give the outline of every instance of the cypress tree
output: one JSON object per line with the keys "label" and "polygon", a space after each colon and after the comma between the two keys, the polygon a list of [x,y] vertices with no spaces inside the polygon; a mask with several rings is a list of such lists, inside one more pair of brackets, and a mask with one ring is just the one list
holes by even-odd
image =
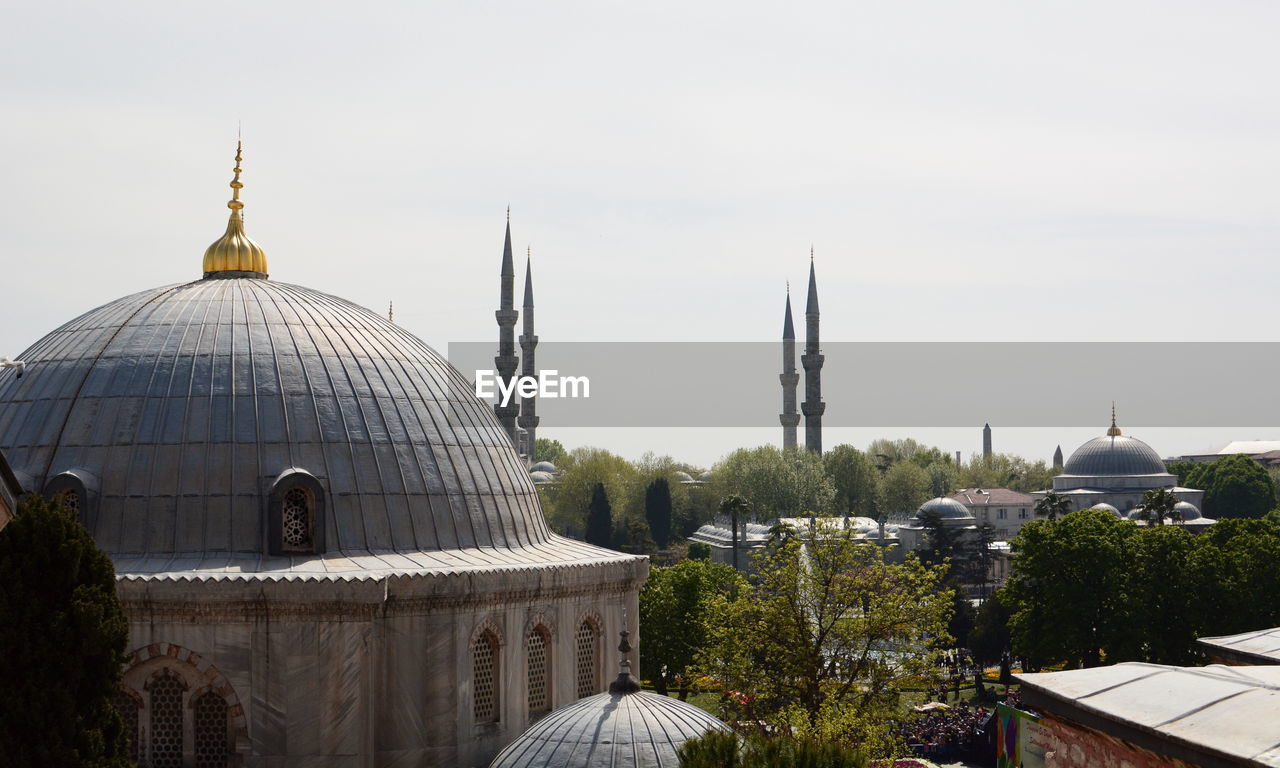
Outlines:
{"label": "cypress tree", "polygon": [[587,542],[605,547],[610,546],[612,541],[613,527],[610,504],[603,483],[596,483],[593,490],[592,499],[589,506],[586,527],[585,538]]}
{"label": "cypress tree", "polygon": [[670,543],[672,524],[672,501],[668,481],[664,478],[659,478],[647,485],[645,493],[645,514],[651,534],[656,544],[659,549],[666,549]]}
{"label": "cypress tree", "polygon": [[131,764],[122,723],[109,700],[119,689],[128,631],[127,622],[116,596],[114,568],[108,556],[98,549],[89,533],[64,506],[31,496],[20,503],[15,517],[0,533],[0,678],[5,681],[4,695],[0,697],[0,752],[6,765],[62,767],[125,768]]}

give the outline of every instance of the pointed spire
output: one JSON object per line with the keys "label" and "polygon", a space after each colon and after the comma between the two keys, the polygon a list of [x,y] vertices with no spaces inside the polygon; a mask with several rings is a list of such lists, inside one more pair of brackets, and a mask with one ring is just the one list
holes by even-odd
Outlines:
{"label": "pointed spire", "polygon": [[1110,427],[1107,431],[1107,435],[1113,437],[1123,434],[1117,424],[1115,403],[1114,400],[1112,404],[1111,423]]}
{"label": "pointed spire", "polygon": [[510,219],[510,208],[508,205],[503,256],[500,276],[514,276],[513,258],[512,249]]}
{"label": "pointed spire", "polygon": [[620,632],[621,640],[618,647],[619,652],[623,654],[620,664],[620,672],[618,677],[610,683],[609,690],[611,694],[628,694],[640,692],[641,688],[639,683],[631,673],[630,668],[630,663],[625,654],[629,653],[632,648],[628,639],[630,632],[624,627]]}
{"label": "pointed spire", "polygon": [[809,275],[808,292],[806,310],[806,314],[818,314],[819,311],[815,269],[811,249],[811,266]]}
{"label": "pointed spire", "polygon": [[784,319],[783,340],[795,340],[795,334],[792,316],[792,311],[789,292],[789,283],[786,299]]}
{"label": "pointed spire", "polygon": [[527,250],[526,270],[523,305],[525,309],[531,309],[534,305],[531,271],[531,245]]}
{"label": "pointed spire", "polygon": [[244,204],[240,199],[240,191],[244,186],[240,179],[242,171],[242,142],[238,140],[232,179],[229,185],[233,195],[226,205],[231,211],[226,230],[223,235],[206,249],[203,260],[203,271],[206,278],[219,274],[232,277],[267,277],[267,262],[264,249],[245,234],[243,212]]}
{"label": "pointed spire", "polygon": [[388,321],[394,323],[394,306],[393,301],[389,301],[388,316]]}

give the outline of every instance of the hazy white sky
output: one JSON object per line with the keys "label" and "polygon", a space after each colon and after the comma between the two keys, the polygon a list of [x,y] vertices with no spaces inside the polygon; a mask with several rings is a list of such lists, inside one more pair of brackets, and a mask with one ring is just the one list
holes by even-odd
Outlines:
{"label": "hazy white sky", "polygon": [[[247,230],[267,249],[273,278],[326,290],[379,310],[394,299],[397,321],[435,346],[492,337],[504,211],[511,204],[516,247],[533,246],[540,337],[570,340],[762,340],[779,335],[784,280],[803,281],[810,242],[816,246],[826,340],[1274,340],[1280,233],[1280,102],[1275,98],[1280,4],[1259,1],[1184,2],[617,3],[580,3],[7,3],[0,13],[0,145],[2,149],[0,355],[13,355],[70,317],[129,292],[198,277],[203,249],[222,232],[237,122],[244,123]],[[574,432],[565,441],[598,443],[632,455],[650,447],[706,464],[739,443],[778,439],[777,430]],[[1195,450],[1225,439],[1279,436],[1261,427],[1258,435],[1183,429],[1150,441],[1164,454]],[[1092,434],[1023,430],[998,447],[1040,457],[1062,441],[1065,451]],[[936,433],[944,449],[979,448],[977,425],[971,436]]]}

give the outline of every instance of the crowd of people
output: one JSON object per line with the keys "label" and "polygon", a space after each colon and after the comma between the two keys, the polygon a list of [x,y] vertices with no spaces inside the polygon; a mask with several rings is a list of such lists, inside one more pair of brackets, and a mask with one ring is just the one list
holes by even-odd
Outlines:
{"label": "crowd of people", "polygon": [[983,731],[990,716],[990,710],[982,706],[974,707],[965,702],[961,702],[951,707],[935,709],[914,720],[903,723],[900,729],[900,736],[923,757],[946,757],[972,751],[976,744],[985,742]]}

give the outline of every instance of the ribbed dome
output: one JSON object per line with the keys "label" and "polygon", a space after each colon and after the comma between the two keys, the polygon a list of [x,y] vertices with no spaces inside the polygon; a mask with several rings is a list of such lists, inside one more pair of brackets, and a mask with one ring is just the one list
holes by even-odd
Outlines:
{"label": "ribbed dome", "polygon": [[474,397],[470,383],[426,344],[372,312],[318,291],[261,279],[204,279],[145,291],[97,308],[55,330],[25,352],[26,375],[0,374],[0,451],[41,490],[52,476],[71,470],[96,479],[96,513],[87,518],[100,545],[111,553],[263,552],[267,497],[274,479],[291,468],[311,474],[324,494],[325,552],[425,552],[479,547],[518,548],[545,543],[550,537],[533,483],[489,407]]}
{"label": "ribbed dome", "polygon": [[1067,461],[1063,469],[1063,474],[1085,476],[1114,476],[1166,474],[1165,465],[1157,453],[1148,445],[1140,440],[1122,435],[1109,435],[1092,439],[1076,450]]}
{"label": "ribbed dome", "polygon": [[945,520],[972,520],[973,516],[966,506],[958,501],[945,497],[938,497],[925,502],[917,509],[916,517],[925,512],[936,512]]}
{"label": "ribbed dome", "polygon": [[686,742],[714,730],[727,731],[727,726],[701,709],[674,698],[645,692],[605,693],[585,698],[554,711],[540,720],[498,754],[489,768],[675,768],[680,764],[675,752]]}
{"label": "ribbed dome", "polygon": [[1175,504],[1173,512],[1175,516],[1179,517],[1184,521],[1201,519],[1203,516],[1199,508],[1190,502],[1180,501]]}

